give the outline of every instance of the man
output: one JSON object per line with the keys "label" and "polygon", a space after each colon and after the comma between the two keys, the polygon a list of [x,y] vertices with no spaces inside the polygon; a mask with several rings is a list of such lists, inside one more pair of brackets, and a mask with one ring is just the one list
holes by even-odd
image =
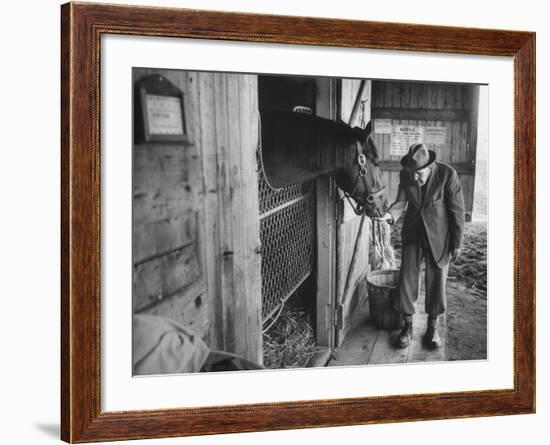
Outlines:
{"label": "man", "polygon": [[397,221],[406,209],[402,231],[402,259],[399,282],[399,297],[395,303],[397,310],[403,314],[404,325],[394,345],[401,348],[408,346],[412,340],[413,322],[415,307],[419,292],[421,260],[425,260],[425,309],[428,316],[427,328],[423,338],[423,344],[430,349],[439,347],[441,343],[437,330],[438,317],[445,312],[446,304],[446,282],[450,260],[454,262],[459,258],[463,236],[464,222],[464,203],[460,182],[456,171],[450,166],[444,163],[435,161],[436,154],[421,143],[412,145],[401,161],[400,183],[397,198],[382,219],[392,224]]}

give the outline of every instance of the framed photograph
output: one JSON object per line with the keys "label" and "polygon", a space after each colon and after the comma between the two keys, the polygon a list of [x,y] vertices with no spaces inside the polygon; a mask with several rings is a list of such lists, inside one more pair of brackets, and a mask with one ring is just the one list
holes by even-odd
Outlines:
{"label": "framed photograph", "polygon": [[70,443],[528,413],[535,412],[535,33],[129,6],[69,3],[62,6],[62,377],[62,439]]}

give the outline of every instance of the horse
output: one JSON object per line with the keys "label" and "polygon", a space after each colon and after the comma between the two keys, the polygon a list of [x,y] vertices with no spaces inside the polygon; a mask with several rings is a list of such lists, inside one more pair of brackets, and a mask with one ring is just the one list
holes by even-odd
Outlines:
{"label": "horse", "polygon": [[380,217],[384,215],[388,206],[387,192],[381,178],[381,172],[378,165],[379,152],[372,138],[372,126],[370,121],[365,129],[350,126],[344,123],[321,118],[311,114],[274,110],[262,110],[260,114],[261,136],[260,163],[267,183],[272,189],[277,190],[289,185],[310,180],[322,174],[333,177],[336,183],[355,204],[354,208],[357,214],[365,213],[368,217]]}

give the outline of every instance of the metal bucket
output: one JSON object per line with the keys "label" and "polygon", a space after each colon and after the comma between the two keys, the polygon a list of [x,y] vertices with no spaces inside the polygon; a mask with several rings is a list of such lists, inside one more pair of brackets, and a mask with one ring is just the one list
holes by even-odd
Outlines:
{"label": "metal bucket", "polygon": [[390,269],[388,270],[378,270],[370,272],[367,276],[367,284],[370,314],[371,318],[377,327],[386,330],[395,330],[401,328],[403,321],[401,313],[394,309],[394,302],[398,297],[399,270]]}

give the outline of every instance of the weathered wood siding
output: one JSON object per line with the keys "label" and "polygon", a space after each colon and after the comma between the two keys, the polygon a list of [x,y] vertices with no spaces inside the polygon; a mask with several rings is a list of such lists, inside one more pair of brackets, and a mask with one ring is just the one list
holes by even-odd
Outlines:
{"label": "weathered wood siding", "polygon": [[[201,263],[201,241],[199,226],[202,214],[199,210],[197,197],[201,190],[200,160],[199,147],[194,144],[170,144],[151,143],[135,145],[133,155],[133,274],[134,279],[133,308],[136,312],[144,312],[167,317],[184,324],[194,330],[205,340],[209,340],[210,323],[205,295],[204,269]],[[190,116],[192,112],[188,91],[188,79],[186,74],[173,71],[161,71],[163,75],[184,92],[185,115]],[[157,71],[150,70],[134,70],[134,81]]]}
{"label": "weathered wood siding", "polygon": [[389,190],[390,201],[396,197],[399,183],[400,160],[401,156],[390,155],[391,134],[376,133],[376,119],[391,119],[391,124],[422,126],[446,127],[445,144],[427,144],[428,148],[435,151],[438,159],[450,164],[456,169],[459,174],[463,189],[467,216],[471,215],[473,203],[477,131],[477,113],[478,87],[473,85],[413,82],[383,81],[373,81],[372,96],[372,116],[375,121],[375,141],[381,152],[383,179]]}
{"label": "weathered wood siding", "polygon": [[204,338],[211,348],[232,352],[261,363],[261,309],[259,237],[256,155],[258,139],[257,96],[256,76],[160,70],[135,69],[134,80],[151,73],[162,74],[182,90],[190,142],[185,145],[138,144],[134,146],[134,216],[133,229],[134,251],[134,310],[166,316],[189,326]]}

